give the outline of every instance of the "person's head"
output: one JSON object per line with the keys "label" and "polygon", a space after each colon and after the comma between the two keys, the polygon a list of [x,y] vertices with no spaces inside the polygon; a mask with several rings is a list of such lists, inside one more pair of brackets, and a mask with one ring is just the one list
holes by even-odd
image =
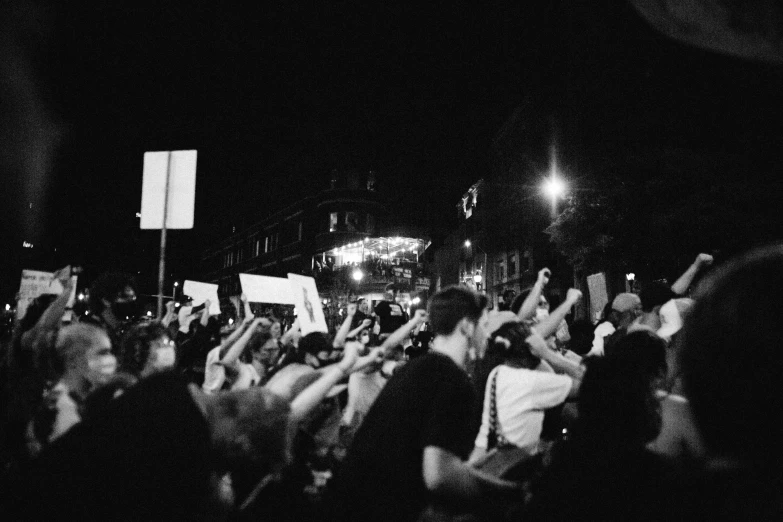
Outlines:
{"label": "person's head", "polygon": [[710,455],[739,461],[757,469],[780,470],[783,465],[783,453],[780,442],[783,438],[783,428],[773,420],[776,412],[783,411],[783,323],[780,319],[780,297],[783,286],[783,245],[779,244],[753,250],[719,267],[705,277],[695,293],[695,303],[686,317],[679,341],[685,390],[691,404],[696,422],[703,436]]}
{"label": "person's head", "polygon": [[658,313],[662,305],[668,301],[675,298],[676,296],[669,286],[659,281],[655,281],[644,285],[639,295],[641,302],[641,308],[643,313]]}
{"label": "person's head", "polygon": [[574,437],[594,451],[609,452],[633,449],[641,449],[658,435],[661,425],[660,405],[655,393],[656,376],[660,375],[661,367],[665,368],[663,361],[663,341],[648,332],[640,331],[625,335],[617,344],[623,343],[615,351],[605,357],[588,359],[586,372],[580,388],[579,418],[574,428]]}
{"label": "person's head", "polygon": [[58,334],[55,344],[55,349],[64,377],[74,382],[91,386],[96,386],[106,383],[114,374],[117,367],[116,357],[112,353],[112,346],[108,335],[103,329],[87,323],[77,323],[62,328]]}
{"label": "person's head", "polygon": [[366,299],[362,298],[357,301],[357,307],[359,311],[367,315],[371,314],[370,313],[370,308],[369,303]]}
{"label": "person's head", "polygon": [[168,330],[160,323],[156,321],[141,323],[132,326],[125,334],[121,342],[120,355],[120,367],[122,371],[137,377],[144,377],[159,371],[163,371],[173,368],[176,362],[176,350],[174,341],[170,338]]}
{"label": "person's head", "polygon": [[361,345],[367,346],[370,344],[371,340],[371,333],[369,328],[365,328],[361,330],[357,336],[357,340],[363,344]]}
{"label": "person's head", "polygon": [[466,287],[458,286],[451,286],[435,294],[429,301],[428,308],[429,324],[435,337],[442,336],[446,337],[458,334],[466,338],[469,342],[469,346],[479,348],[486,343],[488,334],[485,330],[487,300],[486,296],[477,293]]}
{"label": "person's head", "polygon": [[90,288],[90,308],[93,313],[104,317],[110,312],[113,318],[119,321],[136,318],[139,314],[136,298],[136,284],[132,276],[124,273],[114,272],[107,272],[98,277]]}
{"label": "person's head", "polygon": [[270,336],[275,340],[281,339],[282,333],[282,326],[280,320],[275,317],[270,315],[268,318],[271,322],[271,325],[269,329]]}
{"label": "person's head", "polygon": [[326,334],[319,332],[311,332],[300,339],[298,347],[301,352],[309,363],[310,364],[315,364],[314,359],[319,360],[323,360],[327,358],[332,346]]}
{"label": "person's head", "polygon": [[615,326],[618,327],[626,326],[631,323],[634,319],[640,315],[642,306],[640,298],[636,294],[630,293],[621,293],[616,296],[612,302],[612,309],[615,319]]}
{"label": "person's head", "polygon": [[384,296],[387,301],[395,301],[397,296],[398,288],[394,283],[389,283],[385,288],[384,292]]}
{"label": "person's head", "polygon": [[262,321],[256,328],[249,339],[242,357],[243,361],[249,363],[255,362],[262,366],[267,367],[273,363],[279,351],[277,344],[273,338],[271,332],[273,324],[271,321]]}
{"label": "person's head", "polygon": [[[516,296],[512,302],[510,307],[510,311],[516,314],[518,314],[524,302],[528,297],[534,288],[533,287],[529,287],[522,290],[519,295]],[[548,315],[550,310],[550,305],[544,293],[542,292],[536,307],[535,317],[540,320]]]}
{"label": "person's head", "polygon": [[533,369],[539,364],[540,359],[532,354],[526,341],[531,334],[530,327],[525,323],[518,321],[511,321],[504,324],[490,334],[489,344],[487,351],[488,355],[498,355],[508,362],[512,362],[517,364],[524,368]]}
{"label": "person's head", "polygon": [[571,339],[567,342],[567,348],[578,355],[582,356],[588,353],[591,349],[594,335],[593,332],[593,326],[591,322],[585,319],[574,320],[569,327],[569,331]]}
{"label": "person's head", "polygon": [[291,461],[291,445],[295,428],[289,421],[290,406],[288,400],[259,386],[244,390],[227,392],[206,397],[208,406],[207,415],[218,467],[222,471],[242,469],[252,469],[256,471],[276,472]]}

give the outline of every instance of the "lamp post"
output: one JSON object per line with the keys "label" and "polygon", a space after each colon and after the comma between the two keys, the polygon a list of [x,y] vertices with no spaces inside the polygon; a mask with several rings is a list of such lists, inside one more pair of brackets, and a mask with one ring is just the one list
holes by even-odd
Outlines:
{"label": "lamp post", "polygon": [[479,249],[482,253],[484,257],[484,262],[480,270],[476,270],[474,274],[473,279],[477,286],[477,289],[480,289],[480,286],[483,280],[483,273],[486,269],[487,263],[487,254],[482,248],[477,245],[474,245],[469,239],[464,242],[464,246],[467,248],[474,246]]}
{"label": "lamp post", "polygon": [[172,298],[175,302],[176,300],[176,295],[179,284],[176,280],[173,284],[173,288],[172,293],[173,297]]}

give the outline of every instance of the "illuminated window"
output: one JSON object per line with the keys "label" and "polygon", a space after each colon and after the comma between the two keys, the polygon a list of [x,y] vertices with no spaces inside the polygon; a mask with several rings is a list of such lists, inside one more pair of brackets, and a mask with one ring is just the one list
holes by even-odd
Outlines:
{"label": "illuminated window", "polygon": [[330,213],[330,225],[329,230],[330,232],[334,232],[337,230],[338,226],[338,214],[337,212],[334,212]]}

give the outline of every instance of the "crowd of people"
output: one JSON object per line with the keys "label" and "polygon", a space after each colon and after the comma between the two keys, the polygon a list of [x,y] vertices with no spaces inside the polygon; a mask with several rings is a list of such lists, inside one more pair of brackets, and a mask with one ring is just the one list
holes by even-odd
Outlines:
{"label": "crowd of people", "polygon": [[287,327],[273,315],[257,315],[243,295],[240,320],[227,327],[210,314],[209,301],[184,315],[170,302],[162,320],[139,319],[135,282],[128,275],[111,273],[99,277],[90,288],[90,313],[78,320],[66,311],[71,281],[60,296],[43,296],[32,303],[9,339],[2,361],[2,510],[20,520],[74,519],[79,520],[561,520],[780,519],[783,513],[781,432],[773,420],[781,394],[783,330],[775,318],[779,291],[783,286],[783,245],[757,249],[718,266],[703,253],[672,286],[652,281],[638,293],[619,293],[609,302],[597,324],[572,320],[571,313],[583,294],[570,288],[563,303],[551,310],[546,291],[551,272],[543,267],[534,285],[513,300],[508,310],[488,310],[487,298],[465,286],[445,287],[409,318],[391,286],[386,300],[373,307],[366,300],[346,303],[343,322],[335,332],[302,334],[298,321]]}

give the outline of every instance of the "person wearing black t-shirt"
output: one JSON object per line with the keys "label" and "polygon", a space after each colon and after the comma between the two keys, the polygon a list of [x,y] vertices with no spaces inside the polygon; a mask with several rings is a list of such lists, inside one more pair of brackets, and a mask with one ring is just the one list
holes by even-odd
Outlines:
{"label": "person wearing black t-shirt", "polygon": [[392,282],[385,288],[385,300],[377,304],[374,309],[374,313],[378,317],[380,328],[379,336],[387,336],[405,324],[408,320],[407,314],[400,305],[396,302],[397,288]]}
{"label": "person wearing black t-shirt", "polygon": [[429,321],[435,336],[432,351],[415,359],[396,372],[378,396],[357,433],[344,464],[337,473],[331,495],[331,514],[335,520],[416,520],[432,495],[462,498],[474,498],[495,488],[511,487],[507,483],[490,478],[470,469],[466,462],[477,428],[471,420],[475,397],[464,367],[469,347],[485,342],[486,298],[464,287],[451,287],[435,295],[430,302]]}

